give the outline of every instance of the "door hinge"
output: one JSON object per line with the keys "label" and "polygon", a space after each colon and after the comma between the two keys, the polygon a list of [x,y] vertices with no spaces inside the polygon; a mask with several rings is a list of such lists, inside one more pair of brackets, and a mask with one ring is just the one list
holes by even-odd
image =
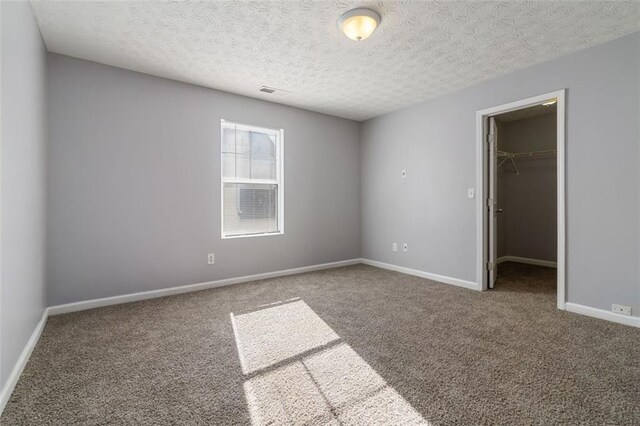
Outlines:
{"label": "door hinge", "polygon": [[495,135],[489,133],[488,135],[487,133],[487,141],[489,144],[494,143],[495,139]]}
{"label": "door hinge", "polygon": [[491,198],[489,198],[485,201],[487,201],[487,207],[490,207],[494,205],[494,200]]}
{"label": "door hinge", "polygon": [[486,266],[487,270],[489,270],[490,271],[495,269],[495,263],[493,262],[487,262]]}

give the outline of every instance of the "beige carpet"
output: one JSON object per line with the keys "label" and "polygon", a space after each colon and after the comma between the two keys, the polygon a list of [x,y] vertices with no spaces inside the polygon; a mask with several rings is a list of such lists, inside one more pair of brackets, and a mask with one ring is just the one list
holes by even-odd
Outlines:
{"label": "beige carpet", "polygon": [[324,271],[51,317],[0,421],[4,425],[206,424],[210,425],[315,424],[321,425],[358,424],[503,425],[560,424],[627,425],[640,424],[640,329],[555,310],[555,269],[505,264],[495,291],[480,293],[363,265]]}

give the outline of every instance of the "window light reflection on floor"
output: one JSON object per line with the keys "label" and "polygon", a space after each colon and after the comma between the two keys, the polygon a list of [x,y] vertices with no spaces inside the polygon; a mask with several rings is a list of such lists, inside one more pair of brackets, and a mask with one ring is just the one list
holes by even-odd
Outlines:
{"label": "window light reflection on floor", "polygon": [[357,425],[365,424],[372,425],[430,425],[427,421],[345,342],[302,300],[296,299],[281,304],[269,305],[247,313],[230,314],[241,364],[245,378],[244,387],[253,426],[280,424]]}

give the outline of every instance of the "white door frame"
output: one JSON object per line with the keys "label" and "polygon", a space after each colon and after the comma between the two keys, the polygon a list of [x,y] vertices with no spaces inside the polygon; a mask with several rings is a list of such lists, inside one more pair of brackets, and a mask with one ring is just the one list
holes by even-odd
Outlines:
{"label": "white door frame", "polygon": [[557,99],[557,308],[564,310],[566,301],[566,242],[565,169],[565,89],[552,92],[477,111],[476,116],[476,186],[478,194],[476,206],[477,210],[477,251],[477,286],[479,291],[487,290],[487,271],[486,266],[487,260],[488,216],[486,206],[488,195],[488,152],[486,148],[485,131],[486,122],[488,117],[541,104],[552,99]]}

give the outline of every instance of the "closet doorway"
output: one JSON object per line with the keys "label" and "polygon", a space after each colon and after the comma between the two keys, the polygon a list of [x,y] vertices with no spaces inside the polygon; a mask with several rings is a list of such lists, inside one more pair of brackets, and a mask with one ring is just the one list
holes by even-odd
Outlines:
{"label": "closet doorway", "polygon": [[522,284],[540,286],[540,291],[557,291],[557,308],[564,309],[565,301],[564,132],[564,90],[492,108],[478,112],[478,185],[481,195],[478,199],[478,254],[478,286],[480,290],[503,289]]}

